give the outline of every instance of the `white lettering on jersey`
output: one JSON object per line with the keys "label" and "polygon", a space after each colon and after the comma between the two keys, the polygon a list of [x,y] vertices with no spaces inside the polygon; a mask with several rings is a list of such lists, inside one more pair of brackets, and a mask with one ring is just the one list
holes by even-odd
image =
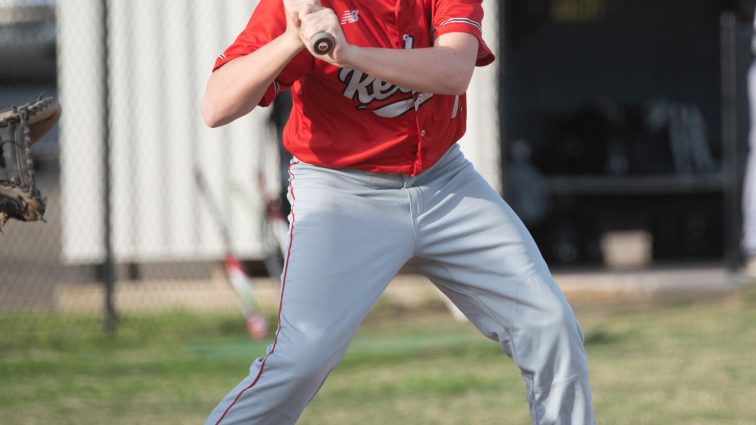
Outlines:
{"label": "white lettering on jersey", "polygon": [[[386,100],[398,92],[403,94],[414,95],[414,92],[375,78],[358,70],[342,68],[339,73],[339,78],[346,86],[342,95],[358,102],[357,110],[369,110],[382,118],[396,118],[413,109],[417,109],[433,97],[433,93],[422,93],[416,97],[411,96],[377,107],[370,107],[371,103]],[[414,48],[414,37],[406,34],[403,38],[407,49]]]}
{"label": "white lettering on jersey", "polygon": [[456,95],[458,96],[455,96],[455,99],[452,112],[451,117],[452,120],[456,118],[458,114],[461,110],[460,105],[460,96]]}
{"label": "white lettering on jersey", "polygon": [[375,78],[366,74],[361,71],[347,68],[342,68],[339,73],[339,79],[347,85],[343,93],[345,97],[355,100],[361,104],[364,105],[377,101],[381,101],[387,99],[398,92],[408,94],[412,92]]}

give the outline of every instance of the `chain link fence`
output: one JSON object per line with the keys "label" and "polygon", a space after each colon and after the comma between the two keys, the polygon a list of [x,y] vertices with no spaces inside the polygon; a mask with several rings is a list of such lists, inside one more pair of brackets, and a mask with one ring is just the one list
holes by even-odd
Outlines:
{"label": "chain link fence", "polygon": [[[224,261],[230,249],[242,260],[253,280],[263,313],[275,315],[278,305],[278,273],[281,263],[281,214],[285,217],[286,157],[277,143],[290,106],[281,95],[273,108],[262,109],[219,129],[208,129],[202,122],[198,106],[215,59],[244,27],[257,2],[245,0],[204,1],[199,0],[0,0],[0,108],[22,104],[42,94],[58,98],[64,113],[55,129],[33,147],[39,189],[47,196],[46,223],[8,223],[0,237],[0,318],[25,317],[30,313],[105,316],[105,329],[115,329],[118,314],[173,311],[237,314],[241,303],[224,270]],[[497,98],[498,68],[479,69],[470,87],[468,133],[460,143],[467,154],[495,188],[502,188]],[[489,19],[484,35],[494,50],[498,43],[497,2],[485,3]],[[198,175],[206,182],[207,191],[199,190]],[[438,302],[438,294],[427,284],[431,299]],[[225,239],[221,226],[227,227],[230,238]]]}
{"label": "chain link fence", "polygon": [[[241,0],[217,2],[191,0],[0,0],[0,108],[22,104],[42,94],[58,97],[64,112],[58,127],[33,147],[39,186],[48,200],[46,223],[9,223],[0,237],[0,315],[10,316],[32,312],[102,314],[109,296],[116,313],[174,310],[231,311],[239,308],[239,300],[223,273],[223,261],[228,249],[216,222],[220,219],[230,230],[231,247],[247,265],[265,309],[277,306],[277,284],[266,276],[266,209],[278,199],[281,183],[276,129],[269,110],[255,113],[221,129],[211,130],[202,125],[198,105],[215,58],[245,24],[256,2]],[[207,180],[207,198],[197,189],[196,174]],[[115,283],[112,294],[107,293],[108,282]],[[209,204],[218,206],[217,218]]]}

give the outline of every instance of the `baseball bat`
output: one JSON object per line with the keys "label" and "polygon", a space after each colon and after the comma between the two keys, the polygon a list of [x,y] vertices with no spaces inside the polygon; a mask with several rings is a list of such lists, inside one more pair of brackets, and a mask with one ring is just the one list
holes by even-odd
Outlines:
{"label": "baseball bat", "polygon": [[233,250],[230,234],[222,215],[210,193],[203,175],[199,169],[195,167],[195,177],[196,183],[202,197],[210,208],[211,214],[222,237],[226,253],[224,261],[224,269],[229,282],[239,297],[246,322],[247,331],[252,338],[258,340],[266,339],[267,333],[267,323],[259,310],[259,306],[252,282]]}
{"label": "baseball bat", "polygon": [[336,41],[333,35],[327,32],[322,31],[316,34],[310,39],[310,43],[312,51],[319,55],[326,55],[331,53],[335,47]]}
{"label": "baseball bat", "polygon": [[270,276],[280,284],[281,274],[283,270],[282,258],[286,258],[286,248],[289,242],[288,234],[289,230],[288,220],[282,214],[276,203],[265,191],[264,176],[258,172],[258,192],[260,201],[265,207],[265,211],[261,214],[250,193],[245,186],[237,182],[233,184],[233,193],[238,195],[253,216],[261,217],[261,229],[265,258],[265,266]]}

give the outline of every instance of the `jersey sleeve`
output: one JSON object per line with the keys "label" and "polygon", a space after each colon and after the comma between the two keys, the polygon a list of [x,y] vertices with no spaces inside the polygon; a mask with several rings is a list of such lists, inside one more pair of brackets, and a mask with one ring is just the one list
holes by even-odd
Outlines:
{"label": "jersey sleeve", "polygon": [[432,20],[434,35],[434,39],[443,34],[457,32],[464,32],[475,36],[479,42],[479,46],[476,66],[485,66],[491,63],[495,60],[495,56],[483,39],[482,34],[482,21],[484,13],[482,6],[482,0],[435,0],[433,7]]}
{"label": "jersey sleeve", "polygon": [[[283,2],[279,0],[261,0],[258,4],[246,26],[231,45],[216,59],[213,70],[217,70],[230,61],[249,54],[281,35],[285,30],[286,22]],[[289,63],[276,78],[270,86],[259,103],[260,107],[270,105],[278,94],[288,88],[308,73],[314,65],[312,56],[304,50],[293,59]]]}

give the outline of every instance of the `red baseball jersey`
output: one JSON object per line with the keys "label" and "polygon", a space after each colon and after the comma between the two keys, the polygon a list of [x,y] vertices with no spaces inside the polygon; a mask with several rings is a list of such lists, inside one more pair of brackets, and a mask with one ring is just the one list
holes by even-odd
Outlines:
{"label": "red baseball jersey", "polygon": [[[284,130],[283,143],[289,152],[306,163],[333,168],[351,168],[374,172],[416,175],[433,165],[466,131],[466,97],[413,92],[377,79],[356,70],[336,67],[314,57],[304,49],[285,68],[268,89],[259,105],[267,107],[282,90],[291,88],[293,103],[290,118]],[[480,40],[476,66],[484,66],[494,61],[494,55],[482,39],[481,24],[483,16],[482,0],[321,0],[322,5],[335,10],[348,43],[360,46],[401,49],[431,47],[435,38],[445,33],[460,32],[472,34]],[[248,54],[282,34],[286,25],[283,2],[279,0],[261,0],[244,30],[216,61],[214,70],[231,60]]]}

